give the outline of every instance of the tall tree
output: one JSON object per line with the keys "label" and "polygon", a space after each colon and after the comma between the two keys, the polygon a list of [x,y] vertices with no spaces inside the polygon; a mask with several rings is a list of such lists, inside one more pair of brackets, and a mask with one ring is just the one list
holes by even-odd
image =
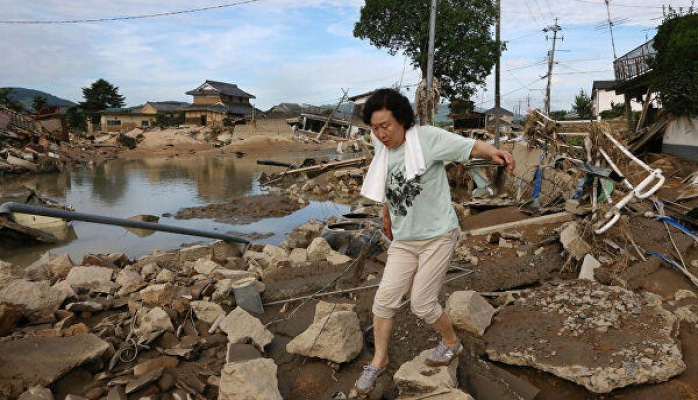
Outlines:
{"label": "tall tree", "polygon": [[1,104],[10,109],[15,111],[20,112],[24,111],[24,108],[21,102],[11,96],[14,89],[9,87],[0,88],[0,104]]}
{"label": "tall tree", "polygon": [[592,99],[590,97],[582,88],[579,93],[575,98],[574,103],[570,106],[572,106],[572,111],[579,115],[583,119],[589,119],[592,117],[593,105]]}
{"label": "tall tree", "polygon": [[653,83],[660,97],[663,108],[675,115],[694,117],[698,116],[698,98],[696,94],[698,90],[698,49],[698,14],[691,5],[684,13],[681,9],[677,11],[669,7],[662,24],[658,28],[653,45],[657,55],[649,62],[652,69]]}
{"label": "tall tree", "polygon": [[118,93],[118,87],[113,86],[112,84],[105,80],[100,78],[91,85],[90,87],[82,88],[83,96],[85,101],[79,103],[81,108],[89,112],[96,112],[101,111],[109,107],[123,107],[125,104],[125,98]]}
{"label": "tall tree", "polygon": [[32,103],[32,107],[37,113],[44,107],[48,104],[48,102],[46,98],[42,96],[38,95],[33,98]]}
{"label": "tall tree", "polygon": [[[451,100],[468,100],[490,73],[504,46],[493,39],[491,29],[496,21],[496,8],[492,0],[439,0],[437,4],[436,35],[434,54],[434,75],[441,83],[441,96]],[[413,66],[421,71],[423,81],[426,77],[428,56],[430,0],[366,0],[360,14],[360,20],[355,24],[353,33],[355,37],[369,40],[374,47],[387,49],[389,54],[395,55],[403,51],[411,60]]]}

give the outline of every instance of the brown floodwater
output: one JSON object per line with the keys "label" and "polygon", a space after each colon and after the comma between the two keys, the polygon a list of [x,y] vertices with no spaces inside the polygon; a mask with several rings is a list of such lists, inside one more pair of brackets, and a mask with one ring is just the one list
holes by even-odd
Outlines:
{"label": "brown floodwater", "polygon": [[[242,236],[254,236],[254,242],[277,244],[295,227],[313,219],[322,220],[349,212],[349,206],[330,202],[312,202],[307,206],[285,217],[265,218],[248,224],[228,224],[204,218],[182,220],[173,218],[179,209],[233,201],[237,198],[264,193],[268,188],[259,184],[257,180],[261,172],[270,173],[283,171],[282,167],[258,165],[254,156],[237,157],[233,154],[179,158],[126,160],[118,159],[90,168],[86,167],[58,173],[0,179],[0,199],[3,193],[17,192],[23,186],[35,190],[37,194],[73,208],[77,212],[120,218],[127,218],[137,215],[154,215],[159,217],[159,223],[168,225]],[[85,253],[103,253],[122,252],[132,259],[151,253],[156,249],[165,251],[175,249],[185,244],[208,243],[216,239],[154,231],[140,232],[118,226],[72,221],[61,242],[50,245],[39,245],[5,249],[0,242],[0,259],[24,267],[31,265],[49,250],[53,254],[67,253],[75,262],[79,262]],[[332,152],[318,152],[312,153],[286,154],[267,158],[299,165],[306,157],[333,159],[343,156]]]}

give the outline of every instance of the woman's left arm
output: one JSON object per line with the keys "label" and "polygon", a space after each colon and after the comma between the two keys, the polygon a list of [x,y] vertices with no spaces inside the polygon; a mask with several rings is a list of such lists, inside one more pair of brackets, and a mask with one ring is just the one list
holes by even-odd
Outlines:
{"label": "woman's left arm", "polygon": [[498,164],[506,166],[509,173],[512,173],[515,167],[515,162],[511,153],[507,151],[499,149],[481,140],[476,140],[475,144],[471,151],[470,156],[472,158],[488,159]]}

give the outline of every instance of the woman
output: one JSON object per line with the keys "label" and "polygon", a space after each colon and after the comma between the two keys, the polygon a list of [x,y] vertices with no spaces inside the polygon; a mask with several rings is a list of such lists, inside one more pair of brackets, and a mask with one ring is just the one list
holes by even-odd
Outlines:
{"label": "woman", "polygon": [[466,162],[471,158],[487,159],[506,166],[509,172],[513,172],[514,160],[510,153],[496,148],[484,142],[466,138],[432,126],[415,126],[414,114],[408,99],[394,89],[380,89],[367,100],[363,110],[363,121],[371,127],[374,138],[375,155],[362,187],[362,195],[384,204],[382,231],[391,242],[383,275],[373,303],[375,352],[371,362],[364,369],[355,386],[358,393],[363,396],[372,390],[378,377],[385,371],[389,363],[388,347],[395,316],[405,294],[410,293],[411,312],[433,327],[442,336],[439,345],[425,360],[430,367],[447,365],[462,352],[463,348],[447,315],[437,300],[456,245],[459,230],[458,219],[452,206],[449,186],[444,161]]}

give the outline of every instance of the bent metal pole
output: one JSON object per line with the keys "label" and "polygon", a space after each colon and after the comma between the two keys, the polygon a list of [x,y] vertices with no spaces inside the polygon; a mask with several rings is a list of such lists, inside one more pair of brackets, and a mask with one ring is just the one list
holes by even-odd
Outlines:
{"label": "bent metal pole", "polygon": [[60,218],[70,221],[79,221],[120,226],[125,227],[161,231],[179,234],[220,239],[226,241],[248,244],[251,242],[247,239],[225,234],[181,227],[160,224],[156,223],[131,220],[70,211],[32,205],[10,202],[0,205],[0,215],[8,215],[11,217],[12,212]]}

